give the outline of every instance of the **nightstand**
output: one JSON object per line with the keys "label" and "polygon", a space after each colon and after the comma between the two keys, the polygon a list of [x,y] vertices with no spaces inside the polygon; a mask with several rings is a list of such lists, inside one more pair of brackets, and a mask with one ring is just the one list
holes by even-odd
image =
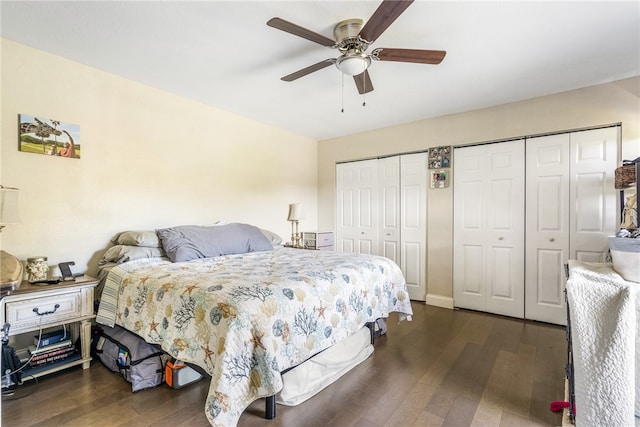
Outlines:
{"label": "nightstand", "polygon": [[322,250],[333,250],[334,244],[334,233],[331,231],[327,231],[323,232],[302,232],[302,246],[307,249]]}
{"label": "nightstand", "polygon": [[[97,279],[85,275],[77,277],[75,281],[61,282],[57,284],[45,285],[33,285],[25,281],[14,291],[2,299],[3,308],[0,312],[2,319],[0,325],[9,324],[9,336],[17,336],[31,332],[28,343],[33,344],[33,335],[38,335],[40,328],[45,329],[65,325],[70,327],[74,343],[76,338],[80,339],[80,352],[79,357],[69,361],[62,361],[33,369],[24,370],[27,380],[29,376],[37,377],[82,364],[84,370],[89,368],[91,359],[90,352],[91,330],[91,322],[96,316],[94,312],[94,289],[98,283]],[[25,348],[15,350],[18,355],[29,354]]]}

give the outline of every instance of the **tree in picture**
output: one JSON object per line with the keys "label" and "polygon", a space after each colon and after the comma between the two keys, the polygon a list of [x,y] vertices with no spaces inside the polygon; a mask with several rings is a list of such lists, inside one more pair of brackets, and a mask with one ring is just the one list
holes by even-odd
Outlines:
{"label": "tree in picture", "polygon": [[19,114],[20,134],[20,151],[55,156],[73,158],[80,158],[80,130],[79,125],[71,124],[51,119],[42,119],[34,116],[23,114]]}

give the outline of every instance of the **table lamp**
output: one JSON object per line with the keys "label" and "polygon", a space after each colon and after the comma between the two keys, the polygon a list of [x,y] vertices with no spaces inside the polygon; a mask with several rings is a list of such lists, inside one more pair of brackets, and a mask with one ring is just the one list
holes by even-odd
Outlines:
{"label": "table lamp", "polygon": [[[0,297],[16,289],[22,280],[23,274],[23,267],[21,262],[14,256],[3,250],[0,250]],[[7,224],[19,223],[18,204],[18,199],[19,189],[0,185],[0,233]]]}
{"label": "table lamp", "polygon": [[300,235],[298,231],[298,225],[300,220],[304,219],[304,211],[302,207],[297,203],[289,204],[288,221],[291,221],[292,225],[292,237],[291,235],[292,243],[293,248],[300,248]]}

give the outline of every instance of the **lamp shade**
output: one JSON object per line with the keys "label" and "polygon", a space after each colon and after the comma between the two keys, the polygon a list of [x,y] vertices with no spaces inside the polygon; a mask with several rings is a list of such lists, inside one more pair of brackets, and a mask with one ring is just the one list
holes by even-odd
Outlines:
{"label": "lamp shade", "polygon": [[20,222],[18,211],[18,199],[19,189],[15,188],[2,186],[0,184],[0,224],[11,224]]}
{"label": "lamp shade", "polygon": [[290,221],[298,221],[304,219],[304,211],[302,207],[297,203],[293,203],[295,204],[289,204],[289,211],[287,220]]}

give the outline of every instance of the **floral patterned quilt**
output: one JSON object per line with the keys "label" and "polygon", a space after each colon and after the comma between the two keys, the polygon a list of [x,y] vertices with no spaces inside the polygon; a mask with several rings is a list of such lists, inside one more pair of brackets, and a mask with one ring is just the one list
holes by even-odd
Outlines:
{"label": "floral patterned quilt", "polygon": [[278,247],[271,251],[232,255],[175,263],[160,259],[129,262],[112,268],[107,279],[98,314],[98,322],[110,325],[116,323],[136,333],[149,342],[158,344],[175,358],[199,365],[212,376],[205,410],[210,423],[215,426],[235,426],[242,412],[254,400],[276,394],[282,388],[281,371],[296,365],[361,329],[365,323],[398,311],[400,320],[411,319],[412,312],[404,278],[398,266],[389,259],[376,256],[285,248]]}

